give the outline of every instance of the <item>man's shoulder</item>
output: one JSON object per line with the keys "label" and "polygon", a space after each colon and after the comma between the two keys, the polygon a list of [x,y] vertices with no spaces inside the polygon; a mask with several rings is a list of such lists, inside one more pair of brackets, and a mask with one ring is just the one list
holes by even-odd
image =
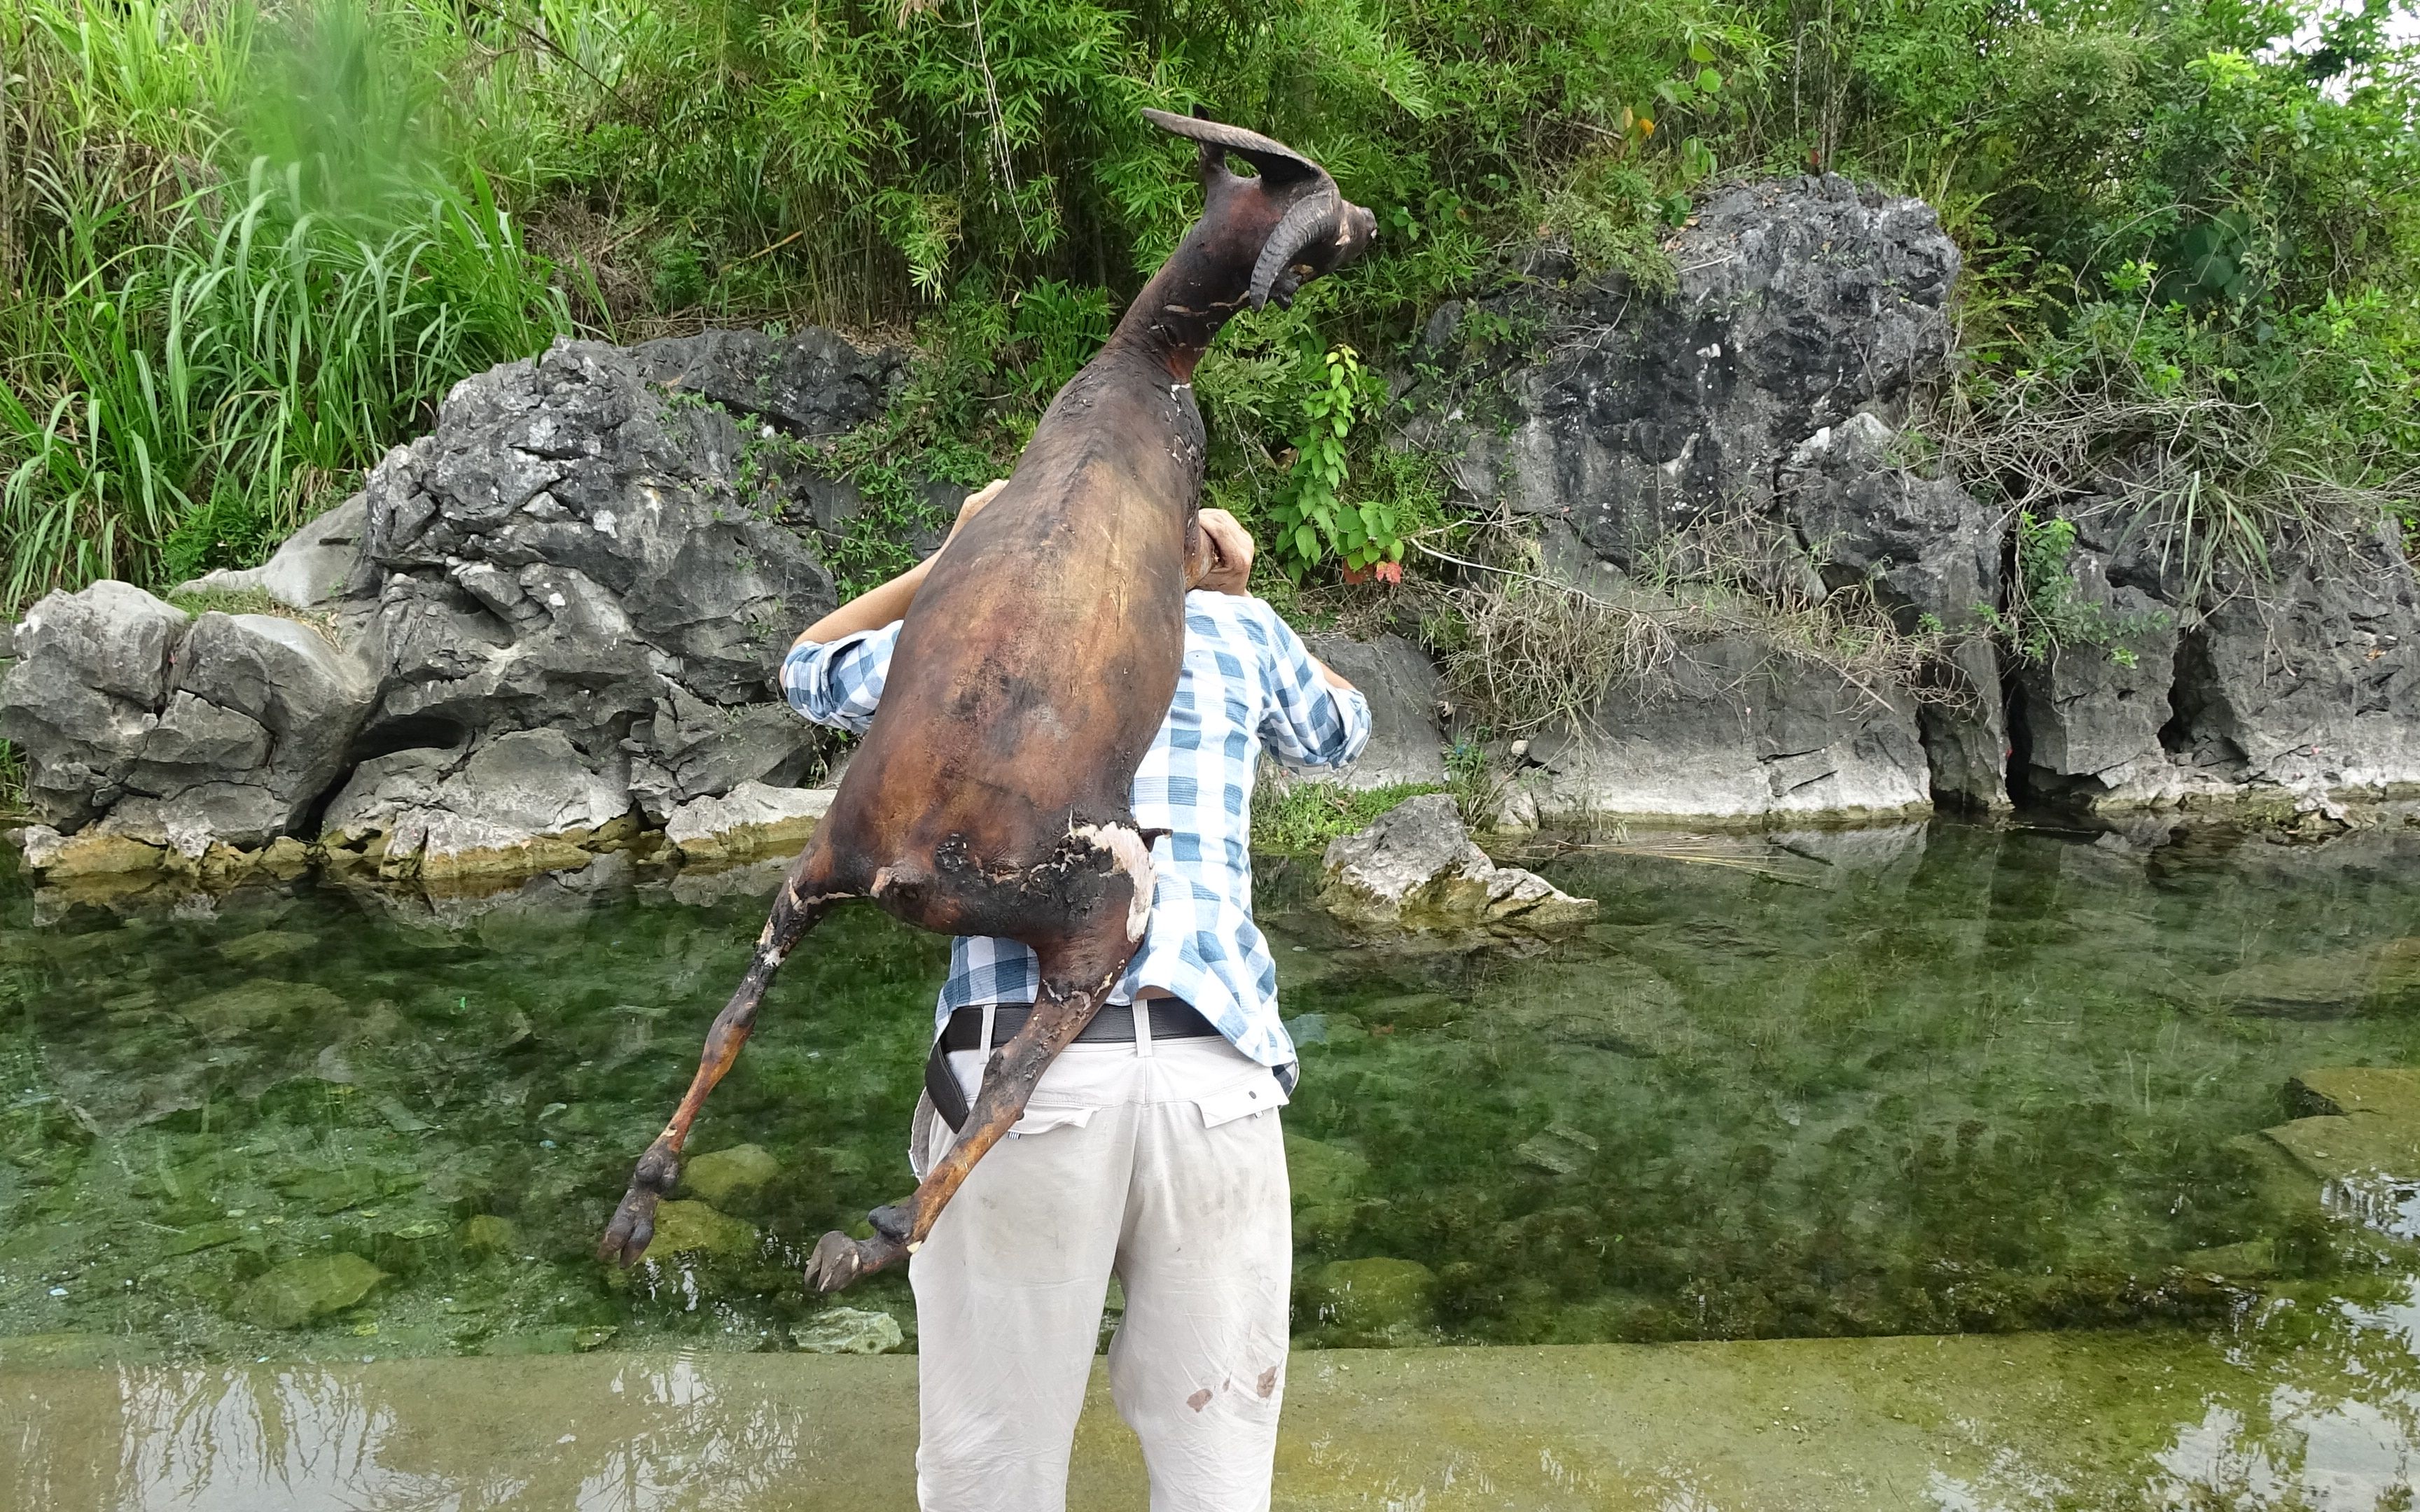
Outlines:
{"label": "man's shoulder", "polygon": [[1267,602],[1257,597],[1196,590],[1189,592],[1186,602],[1187,640],[1230,645],[1244,644],[1265,647],[1276,644],[1281,632],[1281,622]]}

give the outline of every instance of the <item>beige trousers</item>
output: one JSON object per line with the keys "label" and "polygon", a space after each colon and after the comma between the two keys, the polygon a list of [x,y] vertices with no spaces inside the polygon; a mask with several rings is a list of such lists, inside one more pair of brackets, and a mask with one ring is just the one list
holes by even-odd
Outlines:
{"label": "beige trousers", "polygon": [[[923,1512],[1063,1512],[1072,1435],[1085,1394],[1110,1275],[1120,1278],[1126,1307],[1108,1354],[1110,1387],[1121,1415],[1138,1436],[1150,1476],[1152,1512],[1260,1512],[1267,1506],[1289,1335],[1290,1197],[1277,1108],[1286,1100],[1274,1075],[1217,1038],[1072,1045],[1046,1072],[1022,1121],[973,1170],[909,1265],[918,1311],[921,1417],[917,1489]],[[947,1149],[952,1132],[922,1103],[910,1149],[919,1168]],[[951,1056],[952,1067],[971,1097],[984,1057],[974,1050]]]}

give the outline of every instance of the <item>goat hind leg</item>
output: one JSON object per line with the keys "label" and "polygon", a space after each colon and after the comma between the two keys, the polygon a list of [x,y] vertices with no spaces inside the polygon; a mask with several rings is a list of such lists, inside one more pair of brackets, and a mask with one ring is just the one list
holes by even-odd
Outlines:
{"label": "goat hind leg", "polygon": [[[817,1291],[831,1292],[908,1257],[920,1247],[938,1217],[975,1165],[1021,1117],[1034,1088],[1051,1062],[1087,1026],[1123,973],[1135,946],[1120,933],[1117,941],[1084,942],[1069,952],[1044,951],[1039,974],[1042,986],[1035,1011],[1017,1033],[995,1051],[955,1143],[931,1167],[907,1201],[876,1210],[869,1217],[876,1233],[861,1242],[837,1230],[824,1235],[808,1261],[807,1277]],[[1069,980],[1067,955],[1078,956],[1090,966]]]}
{"label": "goat hind leg", "polygon": [[787,876],[738,987],[712,1023],[692,1081],[667,1125],[639,1160],[630,1183],[598,1245],[598,1257],[628,1267],[644,1255],[652,1239],[657,1202],[672,1191],[679,1177],[681,1149],[705,1100],[733,1064],[752,1030],[763,996],[776,972],[801,937],[835,904],[855,894],[833,890],[831,857],[819,834]]}

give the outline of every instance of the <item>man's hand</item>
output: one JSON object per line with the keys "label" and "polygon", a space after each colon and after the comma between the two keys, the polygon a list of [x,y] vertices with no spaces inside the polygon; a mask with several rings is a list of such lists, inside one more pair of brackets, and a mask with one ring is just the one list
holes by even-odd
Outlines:
{"label": "man's hand", "polygon": [[968,495],[962,503],[951,529],[948,539],[952,539],[1007,486],[1009,480],[1004,477],[994,480],[980,490]]}
{"label": "man's hand", "polygon": [[1205,507],[1198,512],[1199,528],[1202,538],[1204,563],[1192,586],[1202,590],[1249,596],[1249,581],[1256,552],[1255,544],[1248,530],[1228,511]]}

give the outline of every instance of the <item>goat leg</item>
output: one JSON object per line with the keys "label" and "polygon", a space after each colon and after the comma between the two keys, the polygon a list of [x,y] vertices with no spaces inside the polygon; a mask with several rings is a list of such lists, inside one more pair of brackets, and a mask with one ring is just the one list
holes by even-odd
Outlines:
{"label": "goat leg", "polygon": [[818,835],[793,869],[777,899],[746,973],[708,1032],[697,1072],[667,1125],[640,1158],[628,1187],[598,1244],[598,1257],[628,1267],[643,1256],[653,1238],[655,1206],[675,1186],[681,1166],[680,1154],[704,1101],[734,1063],[752,1030],[761,1000],[776,972],[799,941],[834,904],[853,895],[830,890],[830,858]]}
{"label": "goat leg", "polygon": [[861,1242],[837,1230],[823,1235],[808,1261],[807,1279],[815,1289],[830,1293],[908,1257],[921,1246],[936,1220],[975,1165],[1022,1116],[1028,1102],[1047,1066],[1088,1025],[1125,968],[1124,955],[1103,974],[1079,986],[1067,985],[1043,963],[1041,1000],[1025,1025],[993,1054],[958,1137],[904,1202],[876,1209],[869,1216],[876,1234]]}

